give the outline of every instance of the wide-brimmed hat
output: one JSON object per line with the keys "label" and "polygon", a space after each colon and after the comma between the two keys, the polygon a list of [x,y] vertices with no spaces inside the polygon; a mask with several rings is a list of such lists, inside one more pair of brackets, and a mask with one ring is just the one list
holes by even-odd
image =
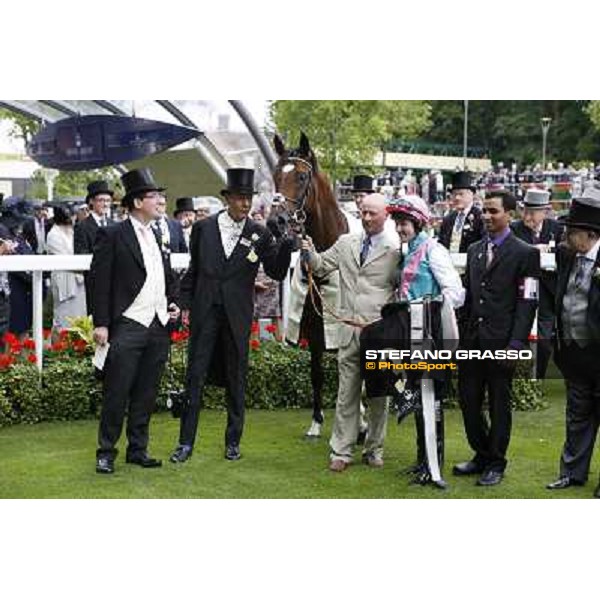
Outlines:
{"label": "wide-brimmed hat", "polygon": [[98,180],[90,182],[87,186],[87,192],[86,201],[88,201],[95,196],[101,194],[107,194],[113,197],[114,195],[114,191],[110,189],[108,182],[104,180]]}
{"label": "wide-brimmed hat", "polygon": [[476,187],[473,184],[473,178],[470,172],[466,171],[459,171],[452,174],[452,177],[450,186],[450,190],[463,189],[468,189],[474,192],[476,191]]}
{"label": "wide-brimmed hat", "polygon": [[246,168],[232,168],[227,170],[227,188],[221,190],[221,195],[234,194],[249,195],[251,196],[257,193],[254,187],[254,170]]}
{"label": "wide-brimmed hat", "polygon": [[589,182],[585,187],[580,197],[573,199],[567,216],[562,220],[567,227],[571,227],[596,231],[600,231],[600,182]]}
{"label": "wide-brimmed hat", "polygon": [[366,193],[368,194],[376,192],[373,187],[374,178],[370,176],[366,175],[356,175],[353,179],[352,193]]}
{"label": "wide-brimmed hat", "polygon": [[146,192],[157,191],[161,192],[166,190],[166,188],[158,186],[154,180],[154,176],[151,170],[146,167],[141,169],[135,169],[123,174],[121,178],[125,193],[121,201],[123,205],[127,205],[131,199],[138,195]]}
{"label": "wide-brimmed hat", "polygon": [[523,200],[523,207],[530,209],[545,209],[551,207],[550,200],[550,192],[545,190],[537,189],[528,189],[525,196]]}
{"label": "wide-brimmed hat", "polygon": [[195,211],[193,198],[189,197],[181,197],[176,200],[176,207],[174,213],[174,217],[181,212],[186,212],[188,211],[193,212]]}

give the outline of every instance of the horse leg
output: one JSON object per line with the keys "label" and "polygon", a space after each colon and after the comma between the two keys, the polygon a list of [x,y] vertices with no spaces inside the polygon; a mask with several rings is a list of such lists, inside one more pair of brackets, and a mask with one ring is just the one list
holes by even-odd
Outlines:
{"label": "horse leg", "polygon": [[321,432],[321,428],[324,421],[324,415],[322,409],[322,390],[324,381],[323,362],[323,348],[311,346],[310,355],[311,353],[311,371],[312,401],[313,409],[311,426],[305,435],[308,437],[319,437]]}

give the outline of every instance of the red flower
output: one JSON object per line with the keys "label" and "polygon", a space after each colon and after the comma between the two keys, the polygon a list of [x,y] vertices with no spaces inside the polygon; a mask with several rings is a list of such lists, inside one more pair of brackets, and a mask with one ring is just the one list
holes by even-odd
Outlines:
{"label": "red flower", "polygon": [[298,343],[299,347],[303,349],[307,348],[309,344],[308,340],[305,338],[300,338],[300,339]]}
{"label": "red flower", "polygon": [[171,341],[175,343],[179,342],[181,338],[180,336],[180,332],[178,331],[173,331],[172,333],[171,331],[170,337]]}
{"label": "red flower", "polygon": [[35,349],[35,342],[32,338],[27,338],[23,343],[23,348],[34,351]]}
{"label": "red flower", "polygon": [[43,329],[43,337],[44,339],[48,339],[50,337],[51,333],[51,329]]}
{"label": "red flower", "polygon": [[254,334],[258,334],[260,330],[259,322],[255,321],[252,324],[251,329],[251,333]]}
{"label": "red flower", "polygon": [[190,334],[189,335],[189,330],[185,329],[180,332],[181,334],[181,340],[183,341],[188,339]]}
{"label": "red flower", "polygon": [[260,347],[260,341],[255,339],[250,341],[250,347],[254,350],[258,350]]}
{"label": "red flower", "polygon": [[27,361],[34,364],[35,363],[37,362],[37,359],[35,354],[28,354],[27,357]]}
{"label": "red flower", "polygon": [[273,324],[270,324],[265,327],[266,332],[273,334],[277,331],[277,326]]}
{"label": "red flower", "polygon": [[68,344],[65,342],[58,341],[56,342],[50,346],[50,350],[56,352],[60,352],[64,351],[68,349]]}
{"label": "red flower", "polygon": [[19,343],[19,341],[15,334],[14,334],[10,332],[6,332],[3,336],[2,341],[3,339],[3,342],[9,345],[16,344],[14,343]]}
{"label": "red flower", "polygon": [[9,367],[12,363],[12,358],[10,355],[6,354],[0,354],[0,370],[3,370]]}
{"label": "red flower", "polygon": [[69,338],[69,331],[65,329],[63,329],[59,331],[59,340],[63,341]]}
{"label": "red flower", "polygon": [[10,353],[16,355],[20,354],[23,347],[23,346],[19,341],[10,344]]}
{"label": "red flower", "polygon": [[87,344],[85,340],[79,339],[77,339],[73,341],[72,346],[75,351],[79,353],[84,353],[87,348]]}

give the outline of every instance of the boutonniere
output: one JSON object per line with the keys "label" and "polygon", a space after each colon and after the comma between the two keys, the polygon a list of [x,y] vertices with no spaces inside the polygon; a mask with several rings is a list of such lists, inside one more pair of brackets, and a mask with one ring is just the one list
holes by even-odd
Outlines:
{"label": "boutonniere", "polygon": [[251,240],[254,242],[258,241],[260,236],[257,233],[253,233],[251,236]]}
{"label": "boutonniere", "polygon": [[248,261],[252,262],[250,263],[255,263],[258,259],[258,257],[253,248],[252,248],[248,254],[247,257]]}

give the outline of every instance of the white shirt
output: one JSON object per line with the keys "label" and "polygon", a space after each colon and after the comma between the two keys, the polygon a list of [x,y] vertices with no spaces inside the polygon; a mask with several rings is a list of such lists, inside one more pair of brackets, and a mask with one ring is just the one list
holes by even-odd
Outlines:
{"label": "white shirt", "polygon": [[161,216],[157,221],[157,225],[160,230],[162,242],[164,246],[170,246],[170,232],[169,228],[168,223],[165,216]]}
{"label": "white shirt", "polygon": [[40,220],[39,218],[34,218],[35,231],[37,240],[37,254],[43,254],[46,249],[46,240],[45,223],[45,219]]}
{"label": "white shirt", "polygon": [[131,305],[122,315],[149,328],[156,314],[162,324],[166,325],[168,318],[164,267],[160,249],[150,225],[145,225],[132,216],[130,220],[137,238],[142,253],[146,275],[146,279],[142,288]]}
{"label": "white shirt", "polygon": [[223,211],[218,215],[217,220],[222,244],[226,257],[229,258],[238,242],[246,222],[246,219],[239,222],[234,221],[229,215],[227,211]]}
{"label": "white shirt", "polygon": [[95,221],[98,226],[98,227],[102,227],[106,226],[107,221],[105,216],[99,217],[96,212],[91,212],[91,214]]}
{"label": "white shirt", "polygon": [[451,256],[448,250],[440,243],[433,243],[429,253],[429,258],[430,268],[445,298],[449,301],[453,308],[458,308],[464,304],[466,291],[463,287],[462,282],[458,273],[452,262]]}

